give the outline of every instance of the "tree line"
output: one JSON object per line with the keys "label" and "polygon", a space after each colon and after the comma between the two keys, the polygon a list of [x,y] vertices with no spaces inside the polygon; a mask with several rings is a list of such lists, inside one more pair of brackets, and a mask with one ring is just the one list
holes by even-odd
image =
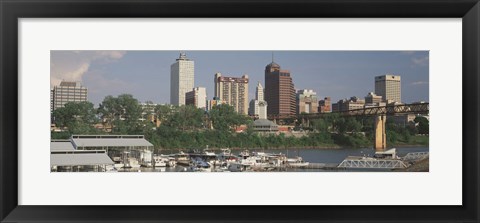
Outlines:
{"label": "tree line", "polygon": [[[96,109],[91,102],[69,102],[62,108],[58,108],[53,112],[54,124],[64,131],[55,131],[51,133],[53,139],[66,138],[73,134],[120,134],[142,135],[157,148],[168,149],[195,149],[208,147],[219,148],[289,148],[312,147],[371,147],[373,143],[373,118],[365,117],[345,117],[338,114],[326,114],[322,118],[311,120],[307,126],[296,123],[295,130],[303,133],[301,137],[291,137],[284,133],[276,134],[261,134],[253,131],[253,120],[249,117],[235,112],[232,106],[224,104],[215,106],[208,112],[190,105],[175,106],[171,105],[141,106],[138,100],[128,94],[122,94],[117,97],[107,96]],[[406,125],[397,125],[392,118],[387,119],[386,129],[387,133],[387,145],[408,144],[428,144],[428,120],[423,117],[417,117],[414,122]],[[246,130],[242,132],[234,131],[241,126],[247,126]]]}

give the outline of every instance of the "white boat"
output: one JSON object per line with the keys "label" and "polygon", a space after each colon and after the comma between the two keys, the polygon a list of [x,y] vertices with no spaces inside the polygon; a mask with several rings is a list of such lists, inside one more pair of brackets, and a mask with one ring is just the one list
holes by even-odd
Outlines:
{"label": "white boat", "polygon": [[168,162],[166,163],[167,167],[175,167],[176,165],[176,163],[175,158],[172,157],[168,157]]}
{"label": "white boat", "polygon": [[220,156],[227,157],[232,155],[231,152],[232,151],[228,148],[223,148],[225,149],[221,149],[221,151],[219,155]]}
{"label": "white boat", "polygon": [[163,155],[154,155],[154,161],[155,167],[166,167],[169,160],[168,156],[166,159]]}
{"label": "white boat", "polygon": [[226,148],[227,149],[221,149],[221,151],[217,156],[217,160],[219,161],[219,165],[217,166],[227,166],[231,163],[236,162],[238,162],[238,157],[232,154],[230,149]]}
{"label": "white boat", "polygon": [[185,152],[180,151],[180,152],[174,155],[176,164],[184,166],[189,166],[190,164],[190,160],[189,155],[184,153]]}
{"label": "white boat", "polygon": [[129,159],[128,157],[128,162],[131,168],[140,168],[140,166],[141,166],[139,162],[136,158],[130,157]]}
{"label": "white boat", "polygon": [[287,160],[287,164],[289,167],[298,168],[303,167],[307,167],[309,164],[309,162],[305,162],[301,157],[297,157],[293,158],[288,158]]}
{"label": "white boat", "polygon": [[230,162],[228,165],[228,169],[233,172],[243,171],[260,170],[264,170],[269,168],[273,165],[270,164],[268,159],[266,158],[265,153],[255,153],[251,156],[248,150],[246,150],[239,154],[240,157],[238,161]]}
{"label": "white boat", "polygon": [[161,155],[154,155],[155,167],[174,167],[176,162],[175,163],[175,158],[171,157],[167,155],[159,154]]}

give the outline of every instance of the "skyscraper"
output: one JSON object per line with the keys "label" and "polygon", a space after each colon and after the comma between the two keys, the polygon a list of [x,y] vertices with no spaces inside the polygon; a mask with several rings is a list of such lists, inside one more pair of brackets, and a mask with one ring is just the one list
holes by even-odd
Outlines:
{"label": "skyscraper", "polygon": [[299,90],[296,96],[297,110],[297,114],[308,113],[317,113],[318,111],[318,106],[317,93],[312,90],[305,89],[303,90]]}
{"label": "skyscraper", "polygon": [[267,103],[264,99],[264,91],[263,87],[259,82],[257,85],[255,99],[250,101],[249,111],[249,115],[258,117],[260,119],[267,119]]}
{"label": "skyscraper", "polygon": [[268,64],[265,69],[265,101],[267,101],[268,105],[267,113],[270,115],[287,114],[296,114],[296,95],[293,82],[289,70],[281,70],[279,65],[272,61],[272,63]]}
{"label": "skyscraper", "polygon": [[224,101],[228,104],[234,107],[234,109],[237,113],[244,114],[248,114],[248,84],[249,82],[248,75],[244,75],[240,78],[236,77],[225,77],[220,74],[222,73],[216,73],[214,78],[215,88],[215,95],[219,100]]}
{"label": "skyscraper", "polygon": [[185,96],[187,92],[191,91],[194,87],[194,61],[187,58],[185,53],[181,53],[178,59],[176,59],[176,62],[171,65],[171,75],[170,98],[170,104],[175,105],[185,105],[186,101],[185,100]]}
{"label": "skyscraper", "polygon": [[82,86],[80,82],[66,81],[62,81],[59,85],[55,86],[53,90],[51,90],[51,101],[52,109],[51,107],[52,112],[58,108],[64,107],[65,104],[69,102],[82,102],[87,101],[87,87]]}
{"label": "skyscraper", "polygon": [[385,75],[375,77],[375,94],[379,96],[382,96],[382,101],[392,100],[395,102],[401,102],[401,78],[402,77],[389,74]]}

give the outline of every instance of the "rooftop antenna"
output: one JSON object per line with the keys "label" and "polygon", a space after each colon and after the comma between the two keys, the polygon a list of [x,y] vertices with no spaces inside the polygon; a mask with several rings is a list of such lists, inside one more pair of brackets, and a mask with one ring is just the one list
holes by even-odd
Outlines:
{"label": "rooftop antenna", "polygon": [[272,64],[274,61],[274,52],[272,50]]}

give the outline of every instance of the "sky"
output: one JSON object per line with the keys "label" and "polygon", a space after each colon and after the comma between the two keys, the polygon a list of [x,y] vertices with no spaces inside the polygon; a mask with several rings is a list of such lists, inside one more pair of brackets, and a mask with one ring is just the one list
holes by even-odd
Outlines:
{"label": "sky", "polygon": [[369,92],[374,92],[374,77],[379,75],[392,74],[401,76],[402,102],[409,103],[419,101],[429,101],[429,51],[424,51],[51,51],[51,88],[63,81],[81,81],[83,85],[88,88],[88,100],[97,107],[107,95],[117,96],[124,93],[131,94],[141,102],[150,101],[161,104],[169,103],[170,97],[170,66],[179,56],[180,52],[185,52],[188,58],[195,61],[195,87],[207,87],[207,99],[212,99],[214,95],[214,74],[220,72],[223,76],[240,77],[246,73],[249,77],[249,100],[254,99],[255,91],[258,81],[264,86],[264,78],[265,66],[272,62],[272,52],[274,61],[284,69],[290,71],[296,90],[305,89],[313,89],[317,94],[318,99],[330,96],[333,103],[345,98],[356,96],[363,99]]}

